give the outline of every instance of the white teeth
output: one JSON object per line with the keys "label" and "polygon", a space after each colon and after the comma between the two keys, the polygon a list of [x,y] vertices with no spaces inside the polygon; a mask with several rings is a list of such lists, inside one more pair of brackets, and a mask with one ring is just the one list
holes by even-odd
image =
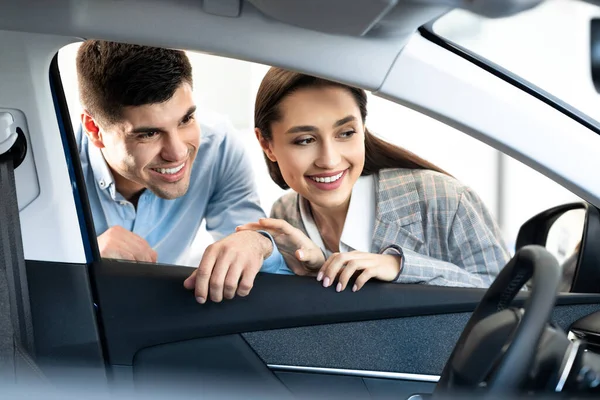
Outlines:
{"label": "white teeth", "polygon": [[174,168],[155,168],[154,170],[162,174],[174,174],[180,171],[185,165],[185,163],[184,163],[179,166]]}
{"label": "white teeth", "polygon": [[343,172],[340,173],[334,176],[328,177],[309,177],[313,180],[320,183],[329,183],[334,182],[341,178],[341,177],[343,174]]}

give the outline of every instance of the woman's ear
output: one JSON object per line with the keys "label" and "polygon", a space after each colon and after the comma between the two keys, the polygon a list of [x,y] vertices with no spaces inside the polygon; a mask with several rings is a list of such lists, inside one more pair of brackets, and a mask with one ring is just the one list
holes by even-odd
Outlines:
{"label": "woman's ear", "polygon": [[269,160],[273,162],[277,162],[277,160],[271,148],[271,142],[265,138],[263,136],[259,128],[255,128],[255,134],[260,145],[266,155],[269,159]]}
{"label": "woman's ear", "polygon": [[102,134],[99,127],[93,117],[85,110],[81,113],[81,121],[83,130],[93,145],[99,148],[105,147],[102,138]]}

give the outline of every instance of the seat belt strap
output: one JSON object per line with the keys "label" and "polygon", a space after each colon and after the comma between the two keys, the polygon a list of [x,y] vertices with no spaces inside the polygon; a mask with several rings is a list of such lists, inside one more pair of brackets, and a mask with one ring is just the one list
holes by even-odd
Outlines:
{"label": "seat belt strap", "polygon": [[[30,356],[35,354],[30,303],[23,248],[14,170],[23,161],[26,151],[26,139],[21,129],[17,128],[18,137],[9,150],[0,155],[0,367],[8,367],[12,362],[14,374],[15,352],[16,346],[21,346]],[[9,369],[2,368],[6,373]]]}

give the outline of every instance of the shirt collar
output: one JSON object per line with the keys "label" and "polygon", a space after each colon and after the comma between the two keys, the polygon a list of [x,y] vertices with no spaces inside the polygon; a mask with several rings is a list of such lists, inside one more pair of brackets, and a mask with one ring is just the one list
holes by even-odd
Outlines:
{"label": "shirt collar", "polygon": [[90,163],[93,173],[96,185],[102,190],[108,190],[112,198],[115,199],[116,193],[113,176],[100,149],[88,140],[88,151]]}
{"label": "shirt collar", "polygon": [[363,252],[370,252],[375,224],[375,209],[376,211],[374,175],[367,175],[359,178],[353,188],[348,211],[344,225],[340,241],[355,250]]}
{"label": "shirt collar", "polygon": [[[371,252],[372,239],[375,226],[376,197],[375,192],[375,183],[373,175],[359,177],[353,188],[348,211],[340,240],[340,251],[344,245],[358,251],[367,252]],[[310,239],[325,252],[329,253],[326,249],[324,243],[312,216],[308,202],[300,196],[300,214],[305,228]]]}

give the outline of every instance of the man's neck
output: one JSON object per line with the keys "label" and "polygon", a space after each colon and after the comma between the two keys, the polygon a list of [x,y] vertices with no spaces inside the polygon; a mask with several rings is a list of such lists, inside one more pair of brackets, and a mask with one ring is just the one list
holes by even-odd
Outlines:
{"label": "man's neck", "polygon": [[128,201],[132,203],[136,209],[139,198],[146,188],[141,185],[137,184],[123,177],[110,168],[112,173],[116,191]]}

